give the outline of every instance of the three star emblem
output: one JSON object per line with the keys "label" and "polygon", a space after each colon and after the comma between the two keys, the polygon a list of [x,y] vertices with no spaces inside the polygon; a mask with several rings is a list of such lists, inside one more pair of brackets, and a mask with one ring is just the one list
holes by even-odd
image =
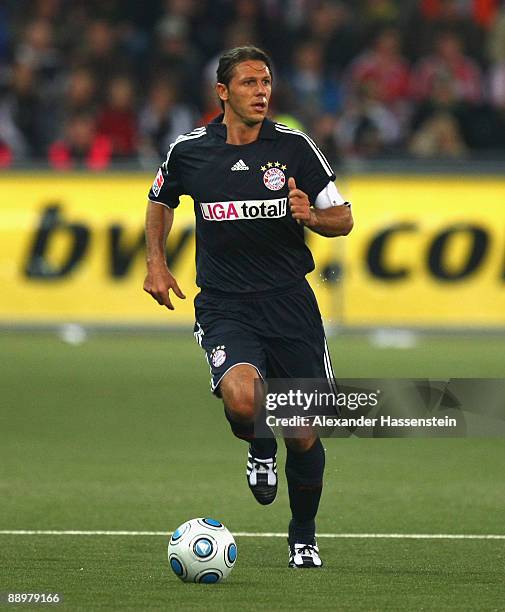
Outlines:
{"label": "three star emblem", "polygon": [[273,167],[279,168],[284,171],[287,169],[287,165],[283,164],[282,164],[278,161],[273,162],[269,161],[266,164],[261,166],[260,170],[263,172]]}

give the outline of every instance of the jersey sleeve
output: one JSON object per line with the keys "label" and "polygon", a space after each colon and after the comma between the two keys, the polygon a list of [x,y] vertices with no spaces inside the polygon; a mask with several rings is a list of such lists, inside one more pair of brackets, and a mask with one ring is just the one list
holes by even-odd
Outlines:
{"label": "jersey sleeve", "polygon": [[174,142],[169,149],[166,160],[159,168],[148,195],[149,200],[166,206],[175,209],[179,204],[179,197],[183,193],[179,175],[177,168],[177,162]]}
{"label": "jersey sleeve", "polygon": [[324,155],[311,138],[302,133],[302,137],[299,140],[301,152],[300,176],[295,176],[297,186],[309,196],[309,200],[313,205],[317,197],[324,188],[331,182],[335,181],[336,177],[329,163]]}

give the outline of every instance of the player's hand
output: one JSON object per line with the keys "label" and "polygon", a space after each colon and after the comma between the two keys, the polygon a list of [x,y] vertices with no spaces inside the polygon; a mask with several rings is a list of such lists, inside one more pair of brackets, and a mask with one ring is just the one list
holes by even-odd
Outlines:
{"label": "player's hand", "polygon": [[164,262],[159,264],[154,264],[148,267],[148,272],[144,282],[143,289],[153,297],[157,301],[160,306],[164,306],[170,310],[175,310],[171,301],[169,291],[171,290],[181,299],[185,299],[186,297],[179,287],[175,278],[168,269]]}
{"label": "player's hand", "polygon": [[306,193],[296,187],[295,178],[291,177],[288,179],[289,197],[289,204],[293,218],[296,219],[299,224],[303,224],[309,226],[313,224],[314,220],[314,213],[311,209],[309,200]]}

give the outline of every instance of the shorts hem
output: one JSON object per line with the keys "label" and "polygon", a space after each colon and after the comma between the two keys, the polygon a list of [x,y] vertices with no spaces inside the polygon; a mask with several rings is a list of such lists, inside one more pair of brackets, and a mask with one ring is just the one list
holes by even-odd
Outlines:
{"label": "shorts hem", "polygon": [[211,379],[211,391],[219,397],[220,397],[219,386],[225,375],[234,368],[239,365],[249,365],[254,368],[257,372],[260,378],[264,381],[264,378],[258,367],[252,363],[248,362],[239,362],[230,366],[219,378],[216,384]]}

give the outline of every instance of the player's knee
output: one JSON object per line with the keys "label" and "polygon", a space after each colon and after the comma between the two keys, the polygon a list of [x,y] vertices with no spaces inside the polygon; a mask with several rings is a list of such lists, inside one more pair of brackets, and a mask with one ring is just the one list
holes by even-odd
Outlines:
{"label": "player's knee", "polygon": [[257,377],[257,373],[251,366],[245,365],[234,367],[223,379],[220,386],[221,394],[228,414],[232,419],[238,422],[254,422],[256,415],[256,406],[257,404],[255,394],[255,380]]}
{"label": "player's knee", "polygon": [[227,412],[232,419],[238,422],[254,422],[256,415],[255,401],[254,394],[254,389],[243,385],[236,385],[225,394],[223,396],[224,401]]}
{"label": "player's knee", "polygon": [[308,436],[296,438],[285,438],[285,443],[286,447],[295,452],[303,453],[308,451],[312,447],[318,437],[314,434]]}

